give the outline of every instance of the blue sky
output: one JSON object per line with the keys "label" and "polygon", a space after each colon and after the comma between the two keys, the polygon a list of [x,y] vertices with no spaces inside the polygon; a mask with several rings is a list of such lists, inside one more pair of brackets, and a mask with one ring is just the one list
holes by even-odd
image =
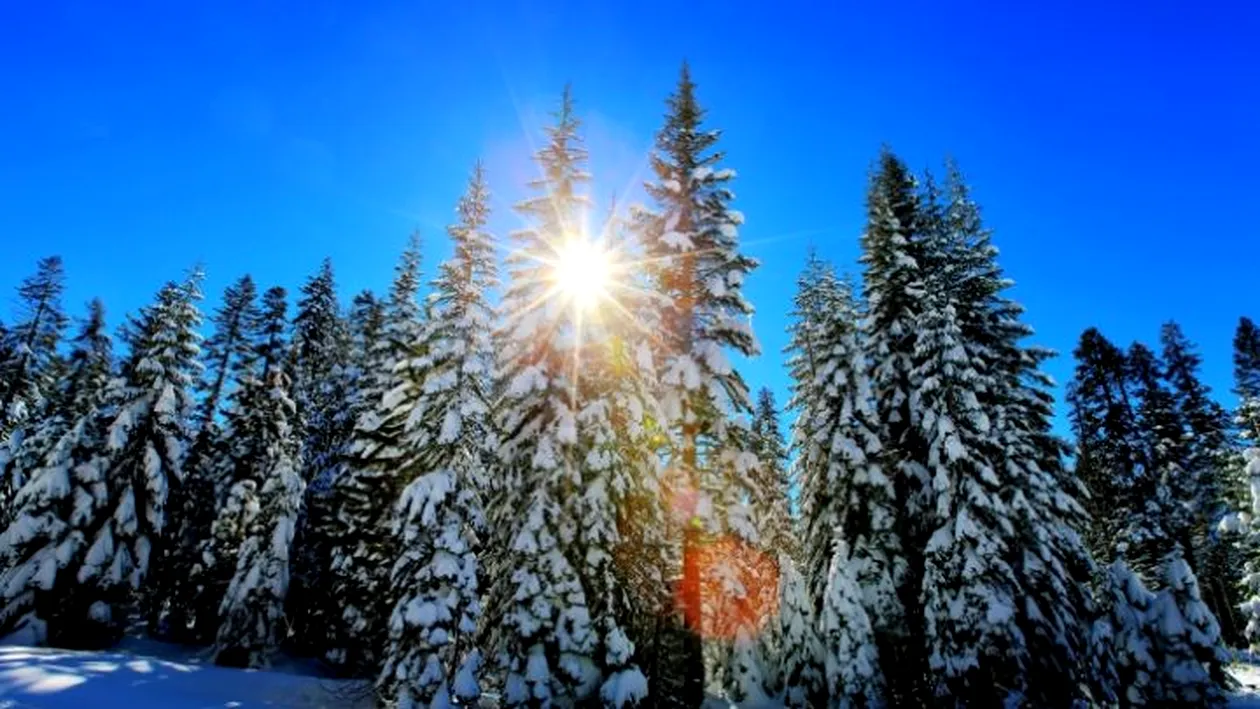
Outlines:
{"label": "blue sky", "polygon": [[689,59],[712,126],[723,129],[748,251],[764,263],[747,285],[765,355],[746,366],[750,383],[787,390],[780,352],[796,274],[810,245],[846,269],[855,269],[867,168],[885,141],[918,169],[954,154],[970,178],[1040,341],[1065,353],[1049,369],[1062,382],[1071,376],[1070,352],[1081,329],[1094,324],[1118,342],[1156,338],[1161,321],[1176,318],[1202,347],[1209,382],[1220,392],[1230,386],[1230,338],[1239,314],[1260,315],[1260,241],[1255,216],[1260,158],[1260,9],[1249,3],[1107,3],[589,2],[388,3],[286,0],[218,3],[47,1],[10,6],[0,29],[0,288],[11,289],[42,254],[61,253],[67,262],[70,306],[101,295],[115,324],[195,261],[206,265],[211,306],[226,283],[244,272],[294,289],[325,255],[333,257],[343,294],[386,287],[397,254],[414,228],[426,239],[428,272],[447,252],[443,231],[474,159],[486,160],[501,234],[518,224],[508,208],[533,172],[527,157],[565,82],[572,82],[589,144],[599,200],[634,191],[681,59]]}

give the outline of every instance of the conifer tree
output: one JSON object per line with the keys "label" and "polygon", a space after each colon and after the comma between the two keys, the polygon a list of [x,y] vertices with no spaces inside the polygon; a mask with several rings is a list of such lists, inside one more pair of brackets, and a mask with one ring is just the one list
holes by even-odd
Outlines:
{"label": "conifer tree", "polygon": [[225,531],[220,521],[240,519],[243,536],[237,549],[234,571],[220,605],[221,623],[217,635],[215,658],[217,664],[241,667],[263,667],[284,636],[283,618],[290,573],[290,553],[303,493],[299,457],[301,440],[294,425],[297,410],[291,397],[283,334],[285,326],[285,291],[279,287],[268,290],[263,299],[263,326],[255,359],[248,378],[241,382],[230,423],[234,442],[235,483],[229,495],[229,502],[215,527],[220,536]]}
{"label": "conifer tree", "polygon": [[772,636],[774,644],[770,649],[773,655],[766,687],[788,707],[816,707],[826,695],[825,652],[818,617],[804,579],[787,553],[779,553],[778,613],[767,621],[778,626],[763,630],[763,635]]}
{"label": "conifer tree", "polygon": [[478,546],[484,527],[481,492],[486,488],[491,385],[494,356],[491,340],[493,312],[485,296],[497,283],[493,238],[484,230],[489,211],[484,175],[479,163],[457,210],[460,222],[448,229],[455,255],[439,268],[422,350],[427,360],[421,398],[403,436],[400,481],[411,481],[402,492],[392,521],[398,553],[391,573],[392,587],[400,592],[392,609],[384,666],[378,685],[383,696],[401,705],[439,706],[474,703],[480,695],[481,656],[474,643],[480,614]]}
{"label": "conifer tree", "polygon": [[0,608],[0,632],[20,626],[32,643],[72,639],[76,619],[70,610],[82,597],[74,577],[74,559],[59,556],[57,552],[78,553],[94,500],[90,489],[76,478],[73,466],[101,444],[95,424],[112,371],[112,346],[105,327],[103,305],[95,299],[79,334],[74,339],[57,415],[44,418],[24,445],[15,450],[6,473],[24,481],[15,499],[15,518],[0,537],[0,564],[5,570],[0,580],[5,590]]}
{"label": "conifer tree", "polygon": [[[696,634],[706,607],[702,595],[701,545],[705,531],[733,534],[754,545],[759,541],[743,500],[764,498],[757,485],[755,456],[742,445],[748,436],[737,418],[752,412],[747,386],[727,358],[728,351],[750,356],[759,351],[749,323],[752,307],[743,297],[741,284],[757,263],[739,251],[738,230],[744,215],[730,208],[733,171],[720,165],[725,155],[716,147],[720,132],[703,127],[704,111],[698,103],[688,67],[684,64],[651,158],[655,180],[644,186],[654,205],[634,214],[634,230],[651,266],[648,275],[660,302],[658,355],[664,426],[675,441],[668,468],[676,473],[667,494],[696,501],[696,514],[682,526],[681,612]],[[687,648],[688,658],[677,666],[689,682],[677,697],[682,704],[699,704],[703,689],[699,637],[694,637]],[[714,574],[730,575],[730,569],[713,569]]]}
{"label": "conifer tree", "polygon": [[1188,562],[1198,578],[1206,602],[1220,622],[1222,635],[1228,642],[1239,638],[1234,621],[1234,610],[1240,601],[1232,591],[1233,572],[1241,563],[1233,546],[1218,534],[1219,523],[1230,508],[1231,465],[1238,455],[1230,441],[1230,421],[1225,409],[1211,398],[1211,389],[1201,382],[1199,372],[1202,360],[1176,323],[1168,322],[1161,329],[1162,359],[1175,406],[1183,424],[1184,466],[1194,487],[1187,499],[1189,506],[1191,547],[1186,550]]}
{"label": "conifer tree", "polygon": [[[1096,613],[1087,588],[1093,578],[1093,564],[1079,536],[1088,523],[1079,500],[1085,491],[1063,462],[1069,446],[1053,432],[1053,383],[1040,367],[1055,352],[1023,342],[1033,331],[1022,319],[1024,308],[1004,294],[1011,284],[997,263],[997,251],[959,168],[949,160],[943,207],[928,209],[929,242],[936,254],[929,259],[940,264],[936,290],[953,292],[959,330],[977,367],[991,380],[974,388],[979,409],[990,419],[991,466],[1006,478],[1000,504],[1013,522],[1005,562],[1010,566],[1021,603],[1015,605],[1015,623],[1027,645],[1024,695],[1039,703],[1060,704],[1073,701],[1082,682],[1088,679],[1089,621]],[[935,202],[931,188],[922,197],[923,202]]]}
{"label": "conifer tree", "polygon": [[588,200],[578,189],[589,179],[570,92],[566,89],[555,125],[547,129],[548,143],[535,154],[542,176],[531,184],[541,193],[516,206],[531,226],[512,235],[520,247],[508,259],[510,278],[503,305],[507,319],[499,336],[504,394],[497,420],[504,490],[496,501],[510,530],[506,556],[495,561],[489,623],[498,629],[495,645],[507,662],[504,698],[508,705],[566,703],[600,697],[607,706],[627,706],[640,701],[647,695],[645,677],[634,662],[635,649],[623,624],[624,599],[615,584],[612,563],[622,530],[617,526],[618,506],[644,455],[620,437],[623,425],[632,433],[645,409],[637,387],[636,357],[627,358],[609,350],[597,319],[585,323],[583,313],[596,304],[549,296],[557,274],[550,265],[572,249],[587,248],[582,227]]}
{"label": "conifer tree", "polygon": [[321,656],[327,649],[329,635],[337,626],[340,609],[334,607],[326,572],[330,566],[333,529],[333,512],[330,491],[339,466],[338,456],[349,438],[354,422],[346,416],[348,334],[340,312],[331,260],[325,259],[316,273],[302,286],[294,320],[290,351],[292,386],[302,440],[301,457],[305,494],[297,528],[288,599],[292,641],[297,651]]}
{"label": "conifer tree", "polygon": [[754,518],[757,522],[763,547],[774,553],[792,553],[794,543],[788,496],[789,483],[787,470],[788,456],[779,421],[779,414],[773,394],[769,388],[761,388],[758,393],[751,429],[756,455],[760,464],[757,471],[757,488],[765,495],[752,500]]}
{"label": "conifer tree", "polygon": [[[9,501],[46,459],[55,443],[75,421],[98,403],[95,398],[109,379],[113,365],[112,342],[106,329],[104,306],[98,298],[88,303],[88,313],[77,335],[71,341],[72,350],[61,379],[50,392],[42,415],[22,421],[0,446],[0,498]],[[8,526],[11,510],[6,507],[3,511],[3,525]]]}
{"label": "conifer tree", "polygon": [[61,299],[64,289],[64,273],[60,256],[50,256],[39,261],[36,273],[24,280],[18,289],[18,319],[6,328],[5,337],[6,358],[0,360],[0,440],[7,436],[20,422],[35,414],[54,387],[53,377],[57,360],[57,348],[68,319],[62,308]]}
{"label": "conifer tree", "polygon": [[1087,509],[1092,520],[1090,540],[1092,554],[1100,563],[1109,563],[1116,558],[1117,545],[1127,541],[1124,532],[1130,518],[1124,512],[1132,511],[1129,490],[1134,486],[1137,462],[1136,416],[1130,401],[1128,368],[1124,352],[1108,340],[1097,329],[1091,328],[1084,332],[1074,353],[1077,363],[1074,379],[1068,389],[1069,414],[1076,437],[1078,450],[1077,473],[1089,492]]}
{"label": "conifer tree", "polygon": [[1246,621],[1244,633],[1253,649],[1260,648],[1260,522],[1260,410],[1260,331],[1249,318],[1243,317],[1239,323],[1234,340],[1234,364],[1235,392],[1239,398],[1237,420],[1245,447],[1236,464],[1241,468],[1240,482],[1249,490],[1249,495],[1238,504],[1239,510],[1224,521],[1226,530],[1242,536],[1238,545],[1242,563],[1239,588],[1243,601],[1239,607]]}
{"label": "conifer tree", "polygon": [[160,565],[156,566],[148,619],[150,632],[181,642],[206,643],[212,641],[218,624],[218,597],[206,599],[193,581],[200,573],[192,568],[199,562],[199,550],[209,536],[226,486],[216,476],[224,470],[222,460],[228,453],[229,443],[220,422],[224,402],[253,359],[260,316],[256,301],[256,286],[248,274],[225,289],[222,304],[211,317],[214,329],[202,346],[203,373],[199,384],[201,399],[194,421],[194,439],[183,464],[184,478],[171,492],[171,507],[175,510]]}
{"label": "conifer tree", "polygon": [[53,448],[50,457],[19,495],[20,509],[1,546],[10,562],[5,616],[9,621],[24,613],[23,605],[39,602],[40,591],[56,595],[56,607],[40,617],[48,621],[47,639],[55,644],[78,647],[105,644],[117,638],[135,595],[147,578],[151,556],[166,523],[166,503],[170,482],[179,479],[181,458],[189,438],[185,425],[194,407],[190,388],[197,373],[199,272],[194,272],[184,283],[168,283],[124,332],[130,353],[120,375],[105,386],[99,410],[84,406],[90,412],[78,420]]}
{"label": "conifer tree", "polygon": [[835,548],[824,592],[825,596],[819,625],[825,668],[826,687],[831,706],[879,706],[884,695],[884,676],[879,662],[875,631],[863,597],[864,593],[853,574],[854,565],[848,545],[841,541]]}
{"label": "conifer tree", "polygon": [[364,332],[355,348],[366,364],[349,404],[357,419],[340,460],[329,495],[331,558],[328,579],[332,607],[338,615],[326,657],[352,674],[371,676],[378,672],[393,599],[389,584],[391,563],[398,553],[390,530],[391,508],[408,480],[403,469],[409,455],[405,448],[405,427],[421,410],[417,408],[425,365],[413,363],[420,344],[420,308],[417,298],[420,275],[420,242],[414,235],[397,265],[388,301],[377,305],[381,313],[376,333]]}
{"label": "conifer tree", "polygon": [[899,561],[899,545],[894,530],[894,486],[879,464],[881,452],[857,311],[850,285],[837,277],[832,267],[812,256],[800,279],[791,334],[789,368],[794,381],[793,407],[799,412],[793,436],[800,493],[806,582],[817,613],[822,613],[837,538],[848,540],[855,554],[851,561],[858,570],[865,611],[883,628],[896,628],[901,614],[893,583]]}

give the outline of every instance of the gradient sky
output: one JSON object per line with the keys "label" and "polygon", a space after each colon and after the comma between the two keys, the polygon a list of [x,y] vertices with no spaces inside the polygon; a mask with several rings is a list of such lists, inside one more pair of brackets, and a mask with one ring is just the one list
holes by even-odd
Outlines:
{"label": "gradient sky", "polygon": [[443,230],[475,158],[486,160],[500,235],[519,224],[509,208],[533,173],[528,155],[565,82],[572,82],[589,145],[599,201],[633,193],[682,58],[689,60],[712,126],[723,129],[748,251],[764,263],[747,284],[764,355],[745,367],[750,383],[787,391],[781,351],[795,277],[808,247],[854,271],[867,169],[885,141],[916,168],[932,167],[952,153],[968,174],[1039,341],[1065,353],[1049,369],[1062,382],[1071,376],[1070,352],[1081,329],[1094,324],[1117,342],[1156,338],[1161,321],[1176,318],[1202,347],[1208,382],[1230,402],[1230,339],[1239,314],[1260,317],[1260,239],[1255,212],[1260,189],[1260,9],[1250,2],[866,3],[832,2],[359,2],[327,0],[196,3],[49,1],[9,4],[0,25],[0,287],[9,290],[47,253],[65,257],[70,307],[101,295],[115,324],[196,261],[205,264],[210,307],[228,281],[248,271],[262,284],[295,288],[326,254],[334,259],[343,300],[361,288],[385,289],[398,252],[414,228],[427,240],[426,273],[448,253]]}

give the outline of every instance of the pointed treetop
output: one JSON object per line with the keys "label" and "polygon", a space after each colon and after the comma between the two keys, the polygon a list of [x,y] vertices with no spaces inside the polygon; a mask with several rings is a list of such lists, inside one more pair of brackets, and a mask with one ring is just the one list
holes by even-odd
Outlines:
{"label": "pointed treetop", "polygon": [[1260,330],[1250,318],[1244,316],[1240,318],[1234,339],[1234,365],[1235,393],[1245,400],[1260,397]]}

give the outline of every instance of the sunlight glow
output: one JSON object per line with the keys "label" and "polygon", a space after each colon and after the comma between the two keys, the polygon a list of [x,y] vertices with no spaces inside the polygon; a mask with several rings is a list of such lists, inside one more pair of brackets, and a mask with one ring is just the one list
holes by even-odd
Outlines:
{"label": "sunlight glow", "polygon": [[554,276],[557,288],[579,309],[590,310],[597,306],[607,295],[607,290],[611,280],[609,253],[598,244],[585,238],[571,238],[561,247],[554,265]]}

